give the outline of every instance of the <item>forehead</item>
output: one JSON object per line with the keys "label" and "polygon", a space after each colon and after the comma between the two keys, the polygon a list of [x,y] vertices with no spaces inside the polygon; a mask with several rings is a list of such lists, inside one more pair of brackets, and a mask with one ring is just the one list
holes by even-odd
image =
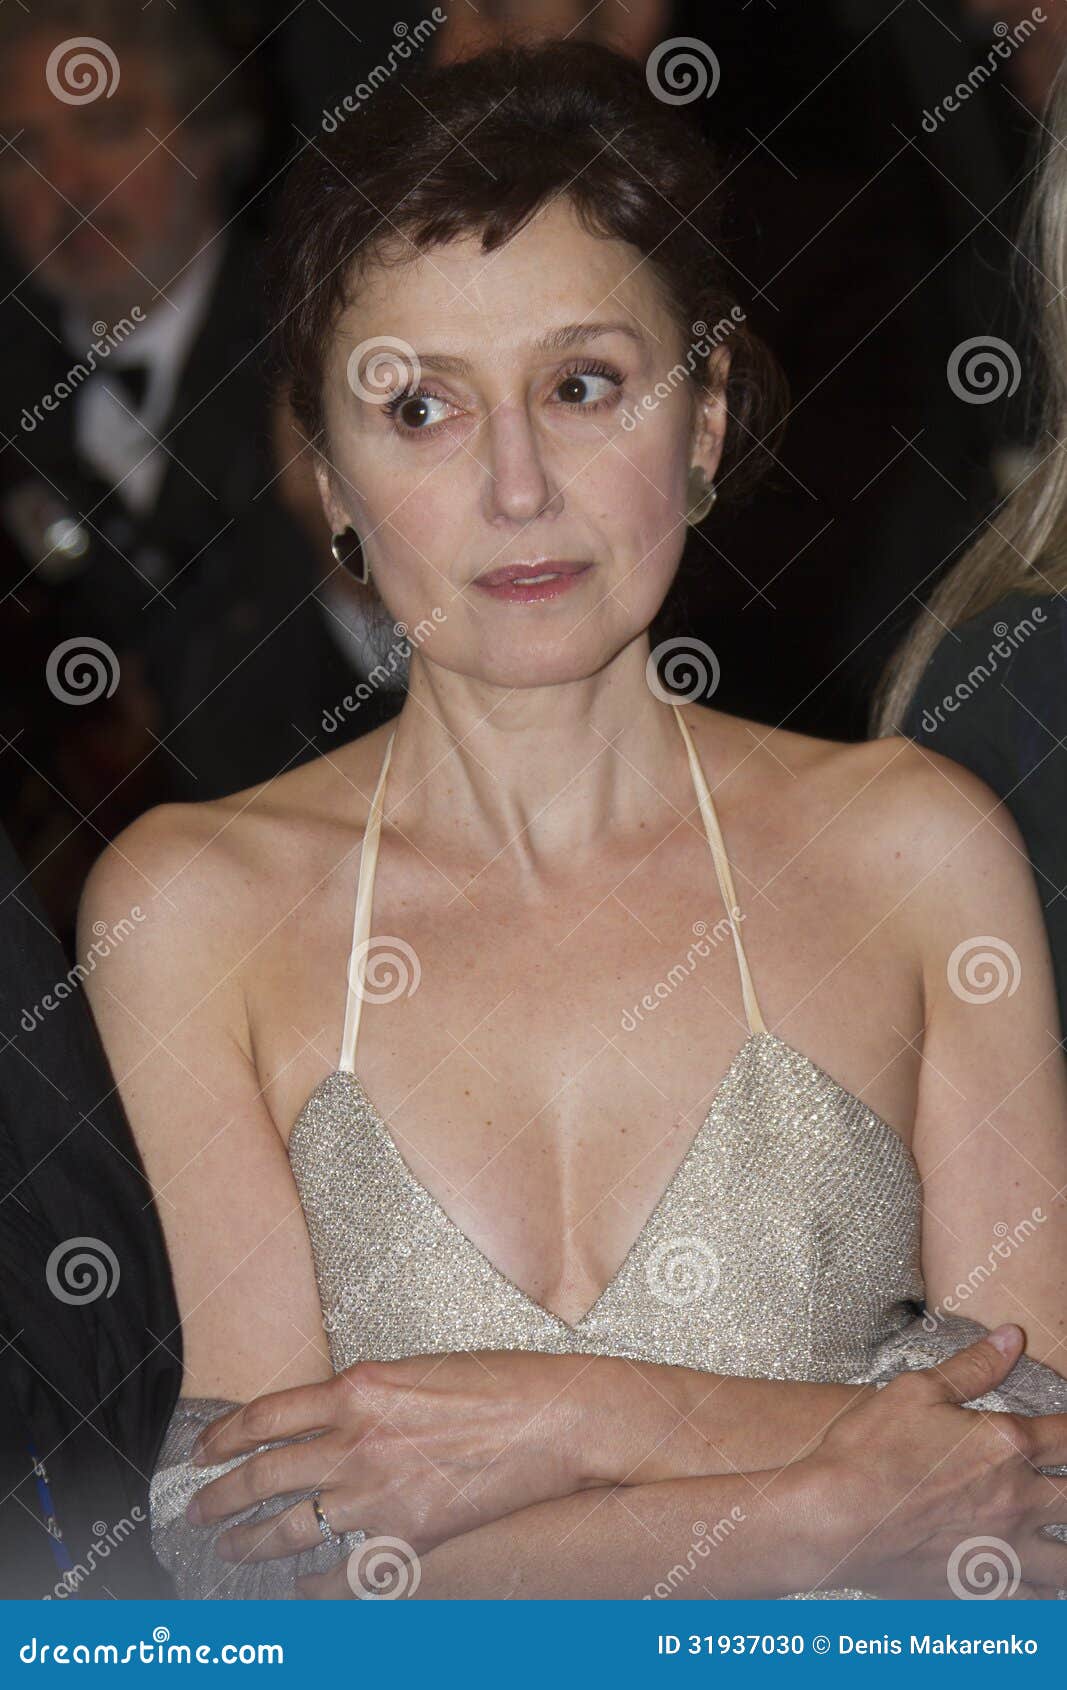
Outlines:
{"label": "forehead", "polygon": [[[113,50],[119,71],[110,96],[102,91],[98,98],[71,103],[58,97],[49,84],[49,57],[66,39],[54,30],[34,30],[11,42],[0,45],[0,111],[9,130],[14,124],[46,121],[91,131],[94,114],[134,103],[168,102],[169,84],[162,63],[152,54],[132,45],[120,45]],[[73,76],[68,66],[77,54],[66,54],[50,74],[71,92],[86,92],[98,83],[104,91],[113,75],[98,53],[89,48],[84,55],[89,69]],[[78,74],[85,75],[85,81],[75,79]]]}
{"label": "forehead", "polygon": [[670,326],[661,284],[651,265],[631,243],[589,233],[567,200],[556,200],[540,211],[501,248],[486,254],[476,234],[408,256],[394,242],[386,266],[371,265],[338,323],[338,334],[345,343],[381,334],[395,335],[415,346],[469,358],[472,364],[491,361],[494,354],[531,341],[558,324],[588,320],[625,322],[646,341],[662,341]]}

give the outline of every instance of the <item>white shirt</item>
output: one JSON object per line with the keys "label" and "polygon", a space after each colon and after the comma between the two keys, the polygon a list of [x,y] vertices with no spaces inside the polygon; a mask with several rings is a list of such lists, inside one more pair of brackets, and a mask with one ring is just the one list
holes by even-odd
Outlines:
{"label": "white shirt", "polygon": [[[163,433],[187,356],[204,320],[210,295],[224,255],[226,235],[221,232],[203,248],[128,336],[98,360],[96,368],[74,394],[74,439],[81,456],[118,492],[130,510],[140,513],[152,508],[171,457],[157,442]],[[116,395],[106,377],[109,367],[145,363],[148,372],[143,403],[135,415],[130,395],[119,385]],[[71,310],[62,314],[61,325],[66,343],[83,359],[96,338],[107,344],[105,336],[94,336],[92,321],[82,312]]]}

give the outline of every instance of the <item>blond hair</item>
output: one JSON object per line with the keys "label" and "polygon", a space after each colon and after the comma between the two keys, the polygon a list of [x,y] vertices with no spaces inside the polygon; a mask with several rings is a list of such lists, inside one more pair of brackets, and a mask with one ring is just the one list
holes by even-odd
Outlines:
{"label": "blond hair", "polygon": [[1067,137],[1067,61],[1055,78],[1043,119],[1046,141],[1022,224],[1020,247],[1029,257],[1029,277],[1021,291],[1031,303],[1042,370],[1042,393],[1036,409],[1035,463],[993,513],[981,535],[944,576],[884,672],[871,709],[871,733],[874,738],[899,733],[922,675],[945,633],[992,606],[1013,591],[1023,590],[1036,594],[1053,594],[1067,587],[1067,321],[1067,157],[1060,143]]}

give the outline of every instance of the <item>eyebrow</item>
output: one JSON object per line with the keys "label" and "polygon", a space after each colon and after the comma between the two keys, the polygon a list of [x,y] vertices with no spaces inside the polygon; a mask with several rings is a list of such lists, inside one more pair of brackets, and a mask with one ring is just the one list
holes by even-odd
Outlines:
{"label": "eyebrow", "polygon": [[[531,343],[531,350],[538,352],[554,352],[563,351],[576,344],[614,334],[623,334],[639,345],[644,345],[644,337],[628,323],[622,321],[569,324],[559,327]],[[421,369],[435,369],[444,373],[465,374],[471,369],[469,360],[449,354],[415,354]]]}

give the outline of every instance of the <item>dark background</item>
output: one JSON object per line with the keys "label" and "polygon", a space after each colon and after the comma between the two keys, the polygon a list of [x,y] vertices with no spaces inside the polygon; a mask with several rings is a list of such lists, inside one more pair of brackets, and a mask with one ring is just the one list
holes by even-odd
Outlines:
{"label": "dark background", "polygon": [[[727,157],[728,240],[724,249],[749,320],[777,351],[791,383],[791,413],[773,475],[744,510],[721,502],[688,547],[692,634],[713,647],[721,665],[719,708],[841,740],[865,735],[872,686],[925,595],[1009,485],[1011,450],[1028,440],[1033,384],[1026,318],[1011,279],[1028,268],[1013,244],[1048,80],[1059,56],[1059,0],[1048,0],[1044,30],[930,135],[921,119],[990,52],[997,21],[1029,15],[1030,7],[952,4],[729,0],[721,4],[650,7],[650,39],[694,35],[714,51],[721,73],[714,95],[698,104],[709,135]],[[129,544],[97,542],[109,501],[58,456],[37,466],[76,513],[90,512],[96,572],[59,592],[42,589],[9,534],[0,531],[0,817],[67,949],[81,882],[103,844],[148,804],[236,790],[372,726],[399,706],[400,694],[383,695],[333,737],[321,733],[321,710],[339,702],[360,671],[337,643],[319,597],[329,538],[269,487],[270,432],[255,351],[234,372],[234,347],[257,345],[257,254],[281,170],[330,108],[386,56],[398,22],[418,23],[420,7],[216,2],[203,13],[238,67],[233,82],[262,118],[261,145],[234,205],[234,266],[199,354],[201,387],[220,390],[186,420],[182,461],[225,472],[226,531],[200,534],[193,484],[181,467],[171,470],[167,506],[148,541],[178,557],[175,591],[145,607]],[[45,431],[26,440],[17,417],[50,386],[57,355],[49,306],[9,253],[0,253],[2,388],[0,495],[34,471]],[[48,653],[95,615],[141,619],[136,650],[114,695],[82,708],[55,699],[44,681]],[[950,389],[945,366],[962,340],[994,334],[1009,342],[1023,367],[1018,391],[988,404],[963,401]],[[517,11],[528,26],[539,12],[533,4]],[[501,7],[482,7],[488,31]]]}

